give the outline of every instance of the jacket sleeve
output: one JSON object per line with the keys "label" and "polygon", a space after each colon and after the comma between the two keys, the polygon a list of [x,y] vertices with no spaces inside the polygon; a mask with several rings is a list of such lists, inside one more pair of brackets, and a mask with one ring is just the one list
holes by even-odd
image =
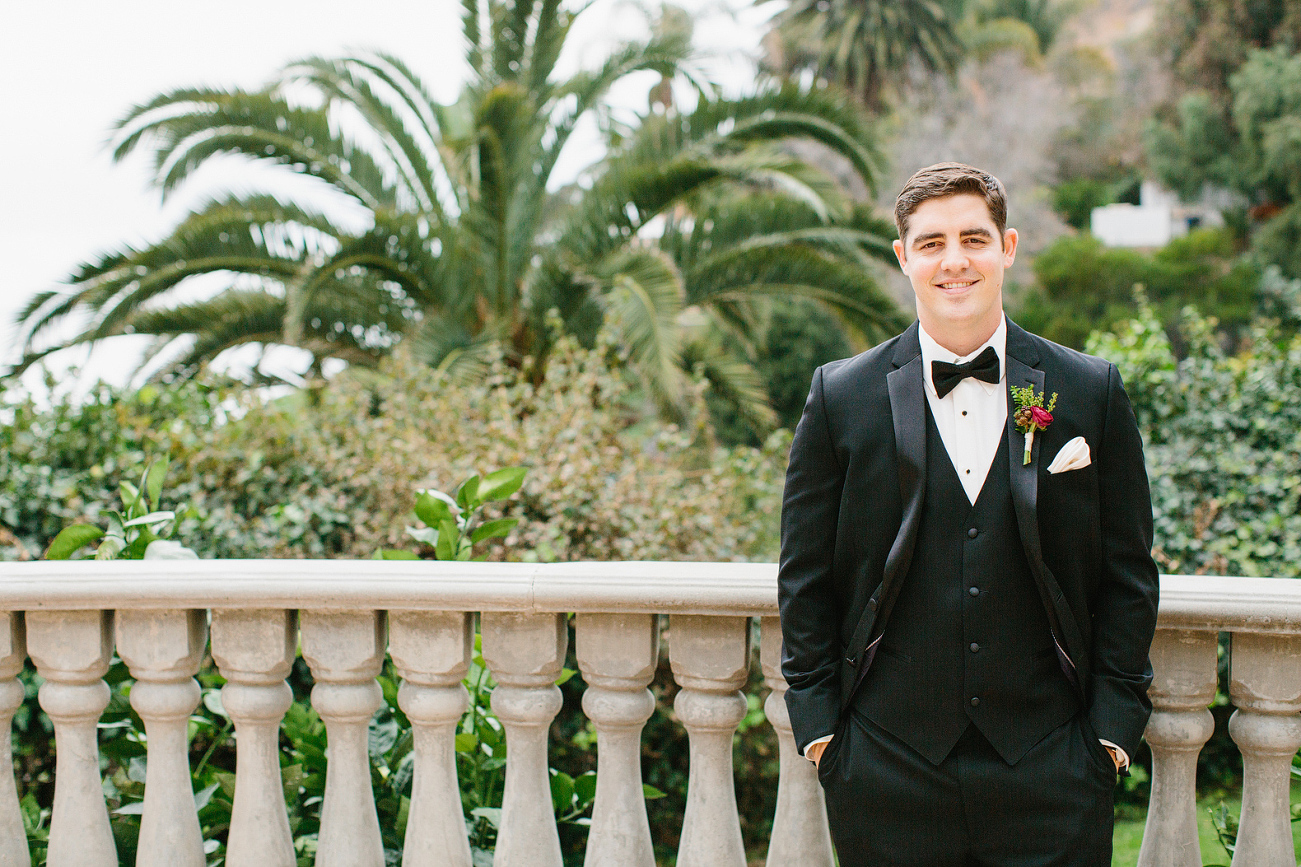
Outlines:
{"label": "jacket sleeve", "polygon": [[788,685],[786,700],[796,742],[801,753],[811,740],[833,733],[839,714],[839,628],[843,613],[834,588],[833,570],[836,536],[844,474],[836,456],[826,411],[822,368],[815,372],[807,401],[794,435],[785,482],[781,520],[781,550],[778,583],[779,606],[783,638],[782,670]]}
{"label": "jacket sleeve", "polygon": [[1148,654],[1156,625],[1158,594],[1158,569],[1152,557],[1153,527],[1150,492],[1136,419],[1115,365],[1109,367],[1107,405],[1103,438],[1098,457],[1101,534],[1101,572],[1099,585],[1091,600],[1092,640],[1088,719],[1098,736],[1113,741],[1131,756],[1135,754],[1152,708],[1147,692],[1153,673]]}

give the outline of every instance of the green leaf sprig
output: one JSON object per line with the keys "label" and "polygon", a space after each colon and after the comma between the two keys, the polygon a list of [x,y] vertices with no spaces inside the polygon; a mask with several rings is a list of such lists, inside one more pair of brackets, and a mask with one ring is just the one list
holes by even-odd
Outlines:
{"label": "green leaf sprig", "polygon": [[[481,521],[481,512],[488,503],[507,499],[521,488],[527,471],[523,466],[502,468],[483,476],[474,473],[458,487],[454,495],[433,489],[418,491],[414,510],[416,518],[425,526],[406,528],[407,535],[432,547],[437,560],[454,561],[485,560],[487,555],[474,555],[474,547],[482,542],[507,536],[519,523],[519,518],[503,518],[487,521]],[[375,552],[374,559],[419,559],[416,553],[405,550],[383,549]]]}

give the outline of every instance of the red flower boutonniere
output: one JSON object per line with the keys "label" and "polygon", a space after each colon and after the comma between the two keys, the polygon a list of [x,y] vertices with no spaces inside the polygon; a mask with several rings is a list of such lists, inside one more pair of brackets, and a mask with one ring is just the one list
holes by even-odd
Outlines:
{"label": "red flower boutonniere", "polygon": [[1031,458],[1031,452],[1035,431],[1044,430],[1054,421],[1052,413],[1058,397],[1058,393],[1053,393],[1045,408],[1043,393],[1036,394],[1032,386],[1021,387],[1011,386],[1010,390],[1017,406],[1013,418],[1017,431],[1025,434],[1025,444],[1023,465],[1029,465]]}

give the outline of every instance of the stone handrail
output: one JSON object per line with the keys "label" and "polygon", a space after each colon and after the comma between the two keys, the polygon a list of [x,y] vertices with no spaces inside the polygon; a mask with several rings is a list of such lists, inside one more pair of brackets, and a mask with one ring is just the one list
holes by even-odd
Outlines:
{"label": "stone handrail", "polygon": [[[598,782],[585,864],[651,867],[654,862],[638,763],[641,729],[655,707],[648,689],[659,653],[659,615],[668,615],[670,667],[680,688],[674,708],[690,739],[689,782],[677,861],[683,867],[744,867],[730,744],[747,707],[740,691],[750,673],[752,618],[760,618],[760,664],[771,693],[764,707],[781,745],[779,789],[767,861],[768,867],[829,867],[833,862],[820,792],[812,766],[796,754],[784,705],[774,565],[659,562],[536,564],[260,560],[242,561],[0,563],[0,723],[11,720],[24,695],[16,676],[29,656],[44,679],[39,701],[55,728],[57,767],[47,862],[53,867],[107,867],[118,863],[100,782],[95,726],[110,697],[102,679],[116,651],[136,679],[130,701],[147,728],[148,757],[138,865],[203,865],[206,861],[189,778],[185,724],[200,699],[194,676],[208,652],[227,681],[221,696],[237,734],[235,797],[226,855],[231,867],[296,864],[279,775],[277,731],[292,698],[285,679],[300,649],[316,680],[311,700],[326,726],[330,750],[316,864],[378,867],[384,863],[366,753],[367,722],[383,700],[376,679],[387,653],[403,681],[397,699],[413,725],[416,759],[403,863],[409,867],[471,864],[456,779],[454,734],[467,700],[462,682],[470,660],[473,614],[479,613],[484,660],[498,682],[491,702],[510,744],[495,867],[559,867],[561,860],[547,777],[547,731],[561,704],[555,682],[567,650],[566,614],[575,613],[576,658],[587,685],[582,704],[597,733]],[[1143,867],[1199,867],[1194,782],[1197,755],[1210,734],[1220,632],[1231,634],[1231,734],[1244,756],[1243,812],[1234,865],[1293,865],[1288,790],[1291,757],[1301,745],[1301,581],[1165,576],[1153,660],[1152,797],[1139,863]],[[0,774],[0,864],[30,864],[12,776]]]}

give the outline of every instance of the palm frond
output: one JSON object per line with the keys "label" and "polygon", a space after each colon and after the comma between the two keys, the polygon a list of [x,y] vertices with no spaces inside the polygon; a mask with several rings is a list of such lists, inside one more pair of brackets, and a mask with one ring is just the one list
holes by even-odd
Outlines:
{"label": "palm frond", "polygon": [[684,348],[684,364],[707,380],[714,394],[737,411],[760,434],[773,430],[777,423],[777,417],[770,404],[765,384],[756,369],[750,364],[725,348],[724,343],[717,339],[717,332],[705,330],[687,342]]}
{"label": "palm frond", "polygon": [[662,408],[668,411],[681,411],[686,384],[681,365],[681,333],[676,320],[682,310],[685,292],[681,276],[667,255],[655,249],[634,247],[620,250],[593,270],[593,275],[603,283],[601,302],[605,315],[604,326],[627,353],[630,365],[638,374]]}
{"label": "palm frond", "polygon": [[175,91],[173,99],[153,102],[133,109],[115,127],[121,139],[114,156],[119,158],[132,150],[147,136],[154,141],[155,182],[166,196],[190,176],[199,166],[216,154],[237,154],[256,160],[273,162],[325,181],[369,207],[392,204],[393,192],[372,156],[341,137],[324,108],[296,108],[275,92]]}
{"label": "palm frond", "polygon": [[428,141],[417,139],[410,128],[425,129],[418,119],[402,117],[388,102],[380,98],[373,85],[358,73],[370,74],[376,65],[360,63],[352,59],[330,60],[313,57],[291,65],[282,73],[284,81],[300,81],[309,83],[328,97],[352,105],[366,121],[369,128],[376,133],[389,158],[403,181],[403,188],[414,198],[416,209],[432,213],[440,220],[445,219],[434,184],[435,170],[428,160],[428,153],[437,153]]}
{"label": "palm frond", "polygon": [[756,245],[724,250],[699,262],[691,273],[692,303],[709,303],[728,298],[761,295],[806,297],[821,302],[833,311],[870,346],[906,327],[907,320],[893,300],[884,293],[868,273],[854,263],[804,244]]}

